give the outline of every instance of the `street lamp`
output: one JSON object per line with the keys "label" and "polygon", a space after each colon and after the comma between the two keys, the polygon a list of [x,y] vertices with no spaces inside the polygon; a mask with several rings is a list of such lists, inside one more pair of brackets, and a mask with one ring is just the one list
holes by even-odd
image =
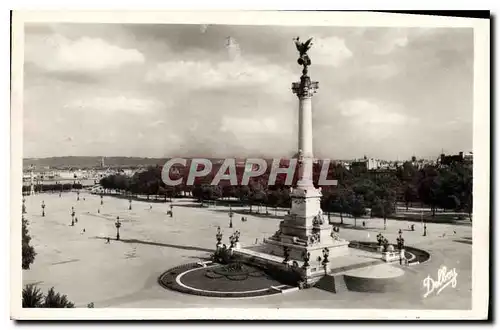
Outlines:
{"label": "street lamp", "polygon": [[290,255],[289,252],[290,252],[288,247],[286,246],[284,246],[284,258],[283,263],[286,264],[287,264],[290,259],[289,260]]}
{"label": "street lamp", "polygon": [[45,210],[45,204],[43,200],[42,202],[42,206],[41,204],[42,210],[42,217],[46,216],[45,215],[44,208]]}
{"label": "street lamp", "polygon": [[327,248],[325,248],[322,250],[324,259],[323,259],[322,263],[325,268],[326,271],[326,267],[329,262],[328,258],[329,254],[329,249]]}
{"label": "street lamp", "polygon": [[119,240],[120,240],[120,237],[119,230],[121,226],[121,222],[120,221],[119,216],[117,216],[117,221],[115,222],[115,226],[117,230],[117,232],[116,239]]}
{"label": "street lamp", "polygon": [[218,249],[220,247],[222,238],[223,236],[221,232],[220,226],[218,226],[216,236],[217,243],[216,248]]}
{"label": "street lamp", "polygon": [[309,262],[310,258],[310,252],[304,251],[303,250],[302,256],[304,261],[303,268],[306,268],[310,266]]}

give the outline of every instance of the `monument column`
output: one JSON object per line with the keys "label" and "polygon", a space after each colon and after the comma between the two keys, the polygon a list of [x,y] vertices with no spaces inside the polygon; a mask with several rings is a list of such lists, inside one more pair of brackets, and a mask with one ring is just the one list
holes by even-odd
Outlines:
{"label": "monument column", "polygon": [[312,170],[314,156],[313,155],[313,142],[312,119],[312,96],[317,92],[318,86],[318,82],[312,82],[307,74],[307,66],[305,61],[310,61],[307,56],[307,59],[303,60],[304,66],[303,73],[299,82],[292,83],[292,91],[299,99],[299,137],[298,141],[299,155],[299,174],[297,186],[301,187],[313,187],[312,177],[313,169]]}
{"label": "monument column", "polygon": [[[300,81],[292,83],[292,91],[298,97],[299,103],[298,161],[299,171],[297,186],[290,189],[291,205],[290,211],[279,224],[279,229],[269,238],[264,240],[264,244],[258,247],[259,256],[255,254],[254,250],[236,249],[236,254],[261,265],[272,264],[276,267],[276,256],[283,257],[283,266],[289,271],[291,259],[301,266],[299,271],[303,274],[309,284],[313,283],[330,271],[330,262],[328,257],[332,258],[349,254],[348,248],[349,242],[341,239],[333,234],[333,227],[323,215],[321,208],[321,189],[313,186],[313,159],[312,98],[318,88],[318,82],[312,81],[307,73],[311,62],[307,52],[312,45],[312,38],[303,43],[297,38],[295,43],[300,56],[297,62],[303,67]],[[320,264],[314,263],[319,260]]]}

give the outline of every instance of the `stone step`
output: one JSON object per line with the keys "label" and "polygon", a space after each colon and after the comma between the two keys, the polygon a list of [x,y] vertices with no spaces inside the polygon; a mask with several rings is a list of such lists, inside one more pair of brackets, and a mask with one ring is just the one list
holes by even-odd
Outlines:
{"label": "stone step", "polygon": [[335,277],[334,275],[335,289],[335,290],[337,294],[349,291],[345,282],[344,277],[343,275],[336,275]]}
{"label": "stone step", "polygon": [[347,286],[344,280],[344,276],[342,275],[324,275],[314,286],[314,287],[319,289],[337,294],[344,293],[342,292],[347,292],[348,290]]}
{"label": "stone step", "polygon": [[324,275],[314,286],[314,287],[322,290],[334,293],[336,293],[335,285],[335,281],[334,276],[328,275]]}
{"label": "stone step", "polygon": [[384,261],[377,259],[373,260],[372,260],[360,263],[345,266],[336,268],[331,268],[330,275],[333,275],[345,272],[351,270],[355,269],[362,268],[378,264],[384,263]]}

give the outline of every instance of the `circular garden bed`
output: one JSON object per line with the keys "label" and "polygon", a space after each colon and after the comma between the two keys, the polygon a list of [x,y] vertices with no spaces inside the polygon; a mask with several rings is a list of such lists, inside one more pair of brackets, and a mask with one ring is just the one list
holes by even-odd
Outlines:
{"label": "circular garden bed", "polygon": [[[430,259],[430,254],[423,250],[413,247],[409,246],[405,246],[405,256],[409,263],[414,263],[416,262],[421,263],[425,262]],[[367,242],[351,241],[348,247],[355,248],[376,252],[379,246],[377,242]],[[398,244],[394,244],[395,247]]]}
{"label": "circular garden bed", "polygon": [[166,288],[184,293],[203,296],[218,297],[229,297],[233,298],[262,296],[280,293],[280,290],[272,287],[284,287],[284,285],[268,276],[265,272],[260,269],[247,265],[237,263],[226,265],[215,264],[207,267],[194,263],[176,267],[167,271],[160,276],[159,281],[160,285]]}

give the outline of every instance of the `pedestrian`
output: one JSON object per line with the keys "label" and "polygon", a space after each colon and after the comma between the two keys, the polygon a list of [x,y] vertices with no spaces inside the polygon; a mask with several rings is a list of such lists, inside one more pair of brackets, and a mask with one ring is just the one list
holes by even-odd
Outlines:
{"label": "pedestrian", "polygon": [[259,243],[258,242],[258,237],[257,239],[256,237],[254,245],[255,244]]}
{"label": "pedestrian", "polygon": [[366,224],[364,220],[362,223],[363,228],[364,227],[366,227]]}
{"label": "pedestrian", "polygon": [[152,205],[150,205],[150,210],[152,210]]}
{"label": "pedestrian", "polygon": [[110,243],[110,239],[108,235],[107,239],[106,244],[109,244]]}

